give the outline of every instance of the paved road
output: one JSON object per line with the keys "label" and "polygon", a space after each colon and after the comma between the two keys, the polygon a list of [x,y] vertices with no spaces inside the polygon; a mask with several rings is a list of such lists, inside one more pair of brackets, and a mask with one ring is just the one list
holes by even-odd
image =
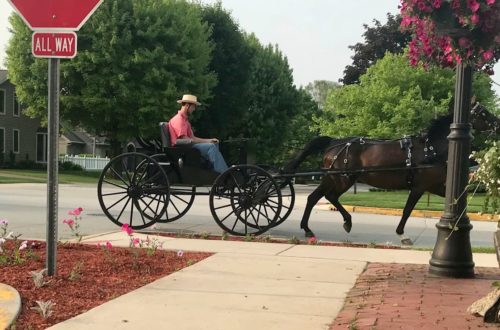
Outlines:
{"label": "paved road", "polygon": [[[347,234],[342,228],[342,219],[339,213],[330,211],[324,205],[314,209],[311,217],[310,226],[320,240],[386,244],[399,244],[399,238],[395,233],[395,229],[399,221],[399,217],[393,216],[366,214],[357,213],[353,214],[353,227],[351,233]],[[9,228],[17,233],[21,233],[23,238],[42,239],[46,238],[46,184],[5,184],[0,186],[0,219],[9,219]],[[75,185],[61,184],[59,188],[59,238],[67,238],[71,236],[69,229],[61,223],[70,209],[82,206],[85,210],[81,224],[81,234],[92,234],[117,230],[118,228],[103,215],[96,196],[96,187],[92,185]],[[185,233],[204,232],[220,234],[221,230],[211,217],[208,204],[208,197],[198,196],[191,210],[181,219],[173,223],[160,225],[161,230],[177,231]],[[312,188],[307,186],[296,185],[297,199],[295,209],[284,223],[267,232],[273,236],[290,238],[294,236],[302,238],[304,233],[299,228],[299,224],[306,201],[307,194]],[[406,226],[406,233],[414,242],[416,246],[425,247],[433,247],[437,233],[435,225],[439,219],[410,218]],[[474,222],[471,237],[472,246],[493,247],[492,235],[496,228],[496,223],[490,222]],[[361,186],[359,190],[366,189]]]}

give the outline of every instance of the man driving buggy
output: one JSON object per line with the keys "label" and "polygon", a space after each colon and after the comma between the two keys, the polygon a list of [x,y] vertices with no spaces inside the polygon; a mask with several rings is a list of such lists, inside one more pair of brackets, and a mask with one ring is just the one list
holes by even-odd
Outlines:
{"label": "man driving buggy", "polygon": [[187,143],[192,144],[194,148],[198,149],[203,157],[209,160],[213,167],[214,171],[221,173],[227,170],[228,167],[222,155],[219,150],[219,140],[216,138],[201,138],[194,135],[191,125],[189,121],[189,117],[201,103],[197,102],[197,97],[186,93],[177,103],[181,104],[181,108],[175,116],[170,119],[169,126],[170,137],[172,145]]}

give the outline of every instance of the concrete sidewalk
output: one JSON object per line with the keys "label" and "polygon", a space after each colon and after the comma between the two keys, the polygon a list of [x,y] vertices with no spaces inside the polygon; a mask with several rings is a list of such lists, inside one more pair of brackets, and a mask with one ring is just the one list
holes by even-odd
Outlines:
{"label": "concrete sidewalk", "polygon": [[[355,248],[264,243],[184,239],[162,237],[165,249],[212,252],[216,254],[196,264],[108,302],[89,311],[52,327],[49,329],[133,329],[138,328],[215,329],[328,329],[344,305],[346,296],[369,262],[417,264],[427,265],[432,252],[401,250]],[[121,232],[85,237],[83,243],[93,244],[109,240],[114,246],[128,246],[129,238]],[[474,260],[477,267],[498,267],[495,254],[474,254]]]}

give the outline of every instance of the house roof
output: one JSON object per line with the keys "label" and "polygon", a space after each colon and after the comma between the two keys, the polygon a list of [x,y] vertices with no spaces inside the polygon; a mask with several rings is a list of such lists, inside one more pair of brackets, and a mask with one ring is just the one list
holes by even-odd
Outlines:
{"label": "house roof", "polygon": [[6,81],[7,79],[8,81],[7,74],[7,70],[0,70],[0,84]]}
{"label": "house roof", "polygon": [[[93,144],[94,142],[94,137],[87,133],[88,132],[80,131],[75,131],[67,129],[62,134],[67,140],[68,138],[68,142],[78,144]],[[105,138],[103,137],[95,137],[96,141],[95,140],[96,145],[108,145]]]}

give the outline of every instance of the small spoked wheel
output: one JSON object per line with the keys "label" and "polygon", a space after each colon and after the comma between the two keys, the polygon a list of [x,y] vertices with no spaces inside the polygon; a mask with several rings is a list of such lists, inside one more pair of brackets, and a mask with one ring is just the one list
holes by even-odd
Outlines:
{"label": "small spoked wheel", "polygon": [[102,171],[98,184],[98,198],[102,210],[111,221],[120,226],[127,224],[134,229],[142,229],[152,225],[161,218],[168,205],[170,194],[168,178],[158,162],[146,155],[139,153],[125,153],[112,159]]}
{"label": "small spoked wheel", "polygon": [[270,174],[264,170],[256,166],[246,165],[242,165],[232,167],[218,177],[214,183],[211,190],[209,199],[211,212],[218,225],[225,231],[231,234],[240,236],[253,235],[258,235],[263,233],[274,226],[280,215],[282,204],[281,192],[277,184]]}
{"label": "small spoked wheel", "polygon": [[171,161],[163,154],[155,154],[157,155],[150,156],[159,163],[169,179],[170,187],[169,193],[170,195],[169,202],[165,211],[157,221],[159,223],[168,223],[179,219],[187,213],[193,204],[196,193],[196,187],[190,186],[183,186],[179,184],[183,181],[180,175],[171,163]]}

